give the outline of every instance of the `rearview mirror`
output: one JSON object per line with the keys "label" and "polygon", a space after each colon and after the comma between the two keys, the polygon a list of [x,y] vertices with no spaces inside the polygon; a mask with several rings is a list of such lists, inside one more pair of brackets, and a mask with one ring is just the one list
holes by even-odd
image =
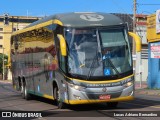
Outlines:
{"label": "rearview mirror", "polygon": [[128,32],[129,35],[134,38],[134,40],[136,44],[136,52],[141,52],[141,38],[136,34],[132,32]]}
{"label": "rearview mirror", "polygon": [[61,54],[62,56],[66,56],[67,55],[66,48],[66,42],[64,38],[61,34],[59,34],[57,35],[60,41],[60,46]]}

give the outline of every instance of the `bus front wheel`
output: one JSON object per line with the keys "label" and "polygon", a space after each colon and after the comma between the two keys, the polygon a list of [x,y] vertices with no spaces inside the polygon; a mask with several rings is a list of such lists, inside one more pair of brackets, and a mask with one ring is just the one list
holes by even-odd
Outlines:
{"label": "bus front wheel", "polygon": [[60,93],[57,86],[54,88],[54,96],[56,104],[57,105],[59,109],[64,109],[65,107],[65,103],[61,101],[60,97]]}

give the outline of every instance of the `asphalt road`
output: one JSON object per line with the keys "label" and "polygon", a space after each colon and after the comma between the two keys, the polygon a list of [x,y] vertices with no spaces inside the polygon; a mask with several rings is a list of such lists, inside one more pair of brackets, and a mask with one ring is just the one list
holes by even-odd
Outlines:
{"label": "asphalt road", "polygon": [[[135,95],[135,100],[126,102],[121,102],[116,109],[107,108],[105,104],[83,105],[70,106],[69,105],[67,109],[57,109],[57,106],[55,106],[52,100],[42,99],[44,98],[39,97],[35,97],[34,96],[32,100],[27,101],[24,99],[22,99],[20,92],[15,91],[12,87],[12,83],[8,83],[0,82],[0,119],[7,119],[11,117],[12,115],[12,119],[22,119],[22,117],[25,119],[37,119],[46,120],[56,118],[56,120],[63,119],[83,119],[87,119],[87,120],[91,119],[100,120],[98,119],[104,120],[102,119],[106,120],[106,118],[113,119],[123,120],[138,119],[142,120],[147,119],[151,120],[151,119],[155,120],[160,118],[160,98],[155,96],[137,95]],[[154,116],[158,116],[159,117],[154,117]],[[8,112],[10,113],[5,113]],[[3,118],[2,117],[3,114]]]}

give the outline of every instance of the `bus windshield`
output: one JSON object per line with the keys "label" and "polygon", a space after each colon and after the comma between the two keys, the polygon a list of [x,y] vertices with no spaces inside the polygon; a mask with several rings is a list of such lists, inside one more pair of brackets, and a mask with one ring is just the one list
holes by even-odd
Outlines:
{"label": "bus windshield", "polygon": [[67,28],[65,31],[65,36],[67,43],[68,48],[67,67],[68,74],[75,75],[83,76],[87,79],[99,77],[113,76],[117,76],[123,74],[127,72],[132,71],[132,63],[130,49],[127,33],[124,27],[111,29],[106,28],[102,27],[104,28],[82,28],[78,29],[74,28]]}

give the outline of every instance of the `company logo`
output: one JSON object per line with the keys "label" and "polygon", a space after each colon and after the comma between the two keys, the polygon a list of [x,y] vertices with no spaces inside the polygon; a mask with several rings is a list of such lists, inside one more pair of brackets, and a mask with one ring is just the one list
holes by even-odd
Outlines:
{"label": "company logo", "polygon": [[83,14],[79,16],[81,17],[80,18],[87,21],[100,21],[104,19],[105,18],[101,15],[97,14]]}
{"label": "company logo", "polygon": [[8,117],[13,118],[22,118],[26,117],[24,118],[28,117],[32,118],[30,117],[34,118],[37,117],[35,118],[40,117],[42,117],[42,113],[38,112],[31,112],[33,111],[28,112],[30,111],[26,112],[21,111],[23,112],[16,111],[18,112],[14,111],[16,112],[4,112],[0,113],[0,119],[1,117],[6,118]]}
{"label": "company logo", "polygon": [[2,112],[2,117],[11,117],[11,112]]}
{"label": "company logo", "polygon": [[102,91],[105,92],[107,91],[107,88],[102,88]]}

